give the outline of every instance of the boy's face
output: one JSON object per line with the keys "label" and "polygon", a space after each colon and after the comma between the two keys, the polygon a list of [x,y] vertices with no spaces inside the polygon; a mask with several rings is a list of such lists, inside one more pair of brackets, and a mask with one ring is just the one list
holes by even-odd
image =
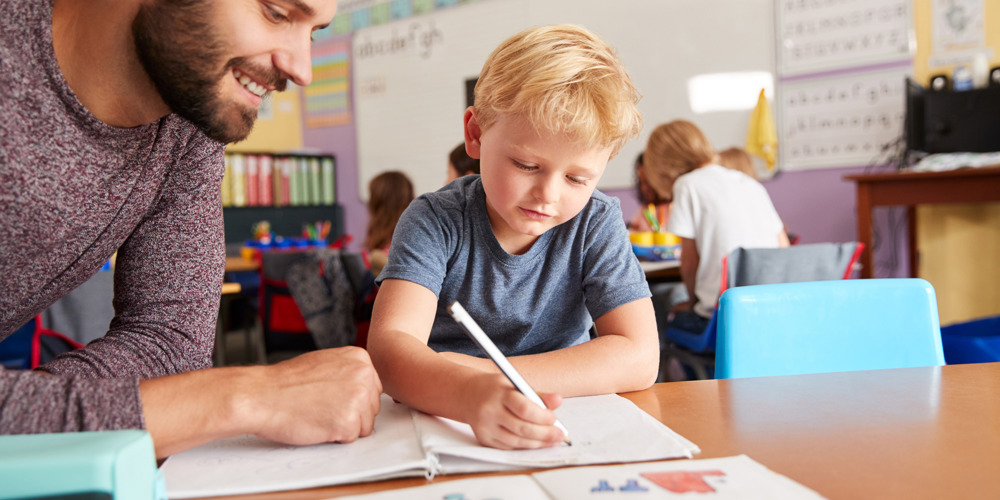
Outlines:
{"label": "boy's face", "polygon": [[481,130],[472,107],[466,113],[466,142],[468,153],[474,158],[479,158],[488,214],[494,233],[502,247],[510,253],[517,254],[527,251],[537,238],[546,231],[573,218],[584,208],[593,193],[610,157],[612,148],[588,149],[577,144],[564,135],[547,132],[536,132],[530,123],[520,116],[502,115],[485,131]]}
{"label": "boy's face", "polygon": [[234,142],[243,139],[250,133],[263,97],[272,91],[283,91],[288,79],[303,87],[311,81],[310,39],[312,32],[329,23],[337,9],[335,0],[205,0],[193,2],[179,2],[175,0],[154,0],[141,7],[132,26],[139,58],[164,101],[172,110],[190,121],[211,137],[222,142]]}

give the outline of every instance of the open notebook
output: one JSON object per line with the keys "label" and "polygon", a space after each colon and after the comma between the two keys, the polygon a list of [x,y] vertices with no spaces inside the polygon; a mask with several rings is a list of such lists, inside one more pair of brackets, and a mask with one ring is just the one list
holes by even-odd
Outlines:
{"label": "open notebook", "polygon": [[468,425],[414,411],[383,395],[382,408],[376,419],[373,434],[349,444],[325,444],[299,447],[280,444],[248,435],[218,440],[170,457],[163,466],[168,496],[172,499],[266,492],[380,480],[394,477],[464,473],[591,464],[634,462],[686,457],[698,452],[698,447],[674,432],[627,400],[616,395],[567,398],[555,413],[571,432],[573,445],[534,450],[497,450],[479,445]]}

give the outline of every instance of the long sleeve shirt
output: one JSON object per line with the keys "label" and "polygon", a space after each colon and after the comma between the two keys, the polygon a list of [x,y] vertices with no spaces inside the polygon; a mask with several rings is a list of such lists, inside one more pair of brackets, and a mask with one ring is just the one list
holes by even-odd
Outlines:
{"label": "long sleeve shirt", "polygon": [[133,128],[116,128],[99,121],[78,100],[61,73],[52,47],[52,0],[0,1],[0,340],[92,276],[117,249],[113,319],[106,335],[43,366],[48,373],[0,370],[0,434],[143,428],[139,380],[209,367],[225,259],[220,191],[223,145],[209,139],[187,121],[172,113],[153,123]]}

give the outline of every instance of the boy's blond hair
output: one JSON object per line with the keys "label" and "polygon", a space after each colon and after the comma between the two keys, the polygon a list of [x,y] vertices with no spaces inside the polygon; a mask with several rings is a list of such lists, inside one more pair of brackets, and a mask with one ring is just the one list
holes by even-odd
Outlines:
{"label": "boy's blond hair", "polygon": [[526,29],[503,42],[486,60],[475,88],[475,110],[480,127],[485,130],[495,122],[499,114],[522,115],[538,130],[565,134],[586,147],[612,147],[612,158],[629,139],[637,136],[642,127],[642,118],[636,107],[640,96],[614,51],[594,34],[575,25],[553,25]]}
{"label": "boy's blond hair", "polygon": [[717,161],[716,154],[707,138],[697,126],[686,120],[676,120],[657,127],[650,135],[644,155],[644,171],[647,181],[661,200],[671,200],[674,181],[680,176],[704,165]]}

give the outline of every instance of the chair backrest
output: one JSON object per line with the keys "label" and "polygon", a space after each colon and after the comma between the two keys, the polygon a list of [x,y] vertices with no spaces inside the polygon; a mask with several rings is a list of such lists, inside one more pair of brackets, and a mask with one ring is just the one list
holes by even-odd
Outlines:
{"label": "chair backrest", "polygon": [[846,243],[821,243],[793,246],[782,248],[736,248],[723,261],[723,279],[720,294],[728,288],[751,285],[846,279],[850,278],[853,266],[864,247],[863,243],[850,242]]}
{"label": "chair backrest", "polygon": [[733,288],[725,292],[720,300],[716,357],[716,375],[720,378],[729,378],[943,365],[944,361],[935,293],[930,283],[921,279],[866,279],[774,284]]}

